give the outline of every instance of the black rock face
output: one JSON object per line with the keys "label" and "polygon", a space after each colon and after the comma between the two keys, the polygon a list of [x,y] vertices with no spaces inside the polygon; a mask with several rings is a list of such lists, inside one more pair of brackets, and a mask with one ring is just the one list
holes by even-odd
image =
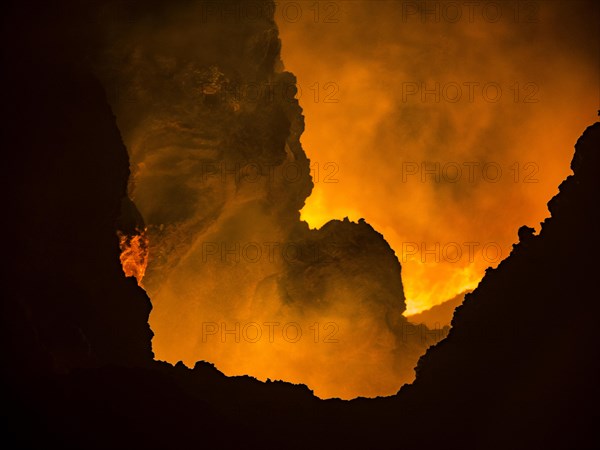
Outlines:
{"label": "black rock face", "polygon": [[378,417],[371,422],[377,424],[365,434],[380,437],[388,443],[388,427],[394,426],[391,417],[403,422],[400,429],[418,430],[404,435],[410,442],[430,448],[441,446],[453,448],[593,448],[597,439],[593,431],[597,416],[598,388],[595,378],[599,368],[600,356],[595,324],[599,309],[595,298],[598,245],[598,205],[599,181],[592,168],[597,167],[600,144],[600,122],[588,128],[577,142],[572,167],[574,173],[561,184],[559,193],[548,204],[553,217],[545,219],[539,235],[532,235],[531,229],[518,231],[521,241],[497,269],[489,269],[476,290],[466,296],[464,303],[456,309],[448,338],[429,349],[418,363],[416,380],[412,385],[404,386],[396,397],[385,399],[378,406],[359,404],[357,410]]}
{"label": "black rock face", "polygon": [[[109,363],[142,365],[152,359],[150,341],[152,334],[147,322],[151,306],[146,294],[133,280],[124,278],[120,267],[118,242],[115,231],[122,198],[125,194],[129,172],[128,157],[101,85],[80,62],[52,47],[47,48],[38,24],[30,24],[33,30],[14,24],[6,31],[14,46],[6,54],[7,70],[2,74],[7,91],[3,105],[6,123],[4,135],[5,165],[8,194],[6,221],[7,294],[4,304],[11,313],[3,315],[5,342],[27,344],[28,348],[9,348],[7,365],[15,370],[35,366],[57,371]],[[41,39],[30,44],[24,40],[36,31]]]}

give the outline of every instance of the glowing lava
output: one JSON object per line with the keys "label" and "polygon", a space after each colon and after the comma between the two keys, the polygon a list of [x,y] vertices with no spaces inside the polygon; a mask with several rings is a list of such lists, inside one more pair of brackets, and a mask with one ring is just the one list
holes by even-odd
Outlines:
{"label": "glowing lava", "polygon": [[117,233],[121,252],[120,259],[123,271],[127,277],[135,277],[139,285],[142,286],[142,282],[148,262],[148,240],[145,229],[134,235],[128,235],[124,234],[119,231]]}

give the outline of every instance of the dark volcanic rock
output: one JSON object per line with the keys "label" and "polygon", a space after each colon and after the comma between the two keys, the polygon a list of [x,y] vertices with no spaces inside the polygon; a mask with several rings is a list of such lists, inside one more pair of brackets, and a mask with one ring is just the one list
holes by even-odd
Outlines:
{"label": "dark volcanic rock", "polygon": [[[598,204],[599,180],[594,170],[599,164],[600,122],[588,128],[578,141],[571,166],[574,172],[560,186],[560,192],[548,204],[553,217],[544,221],[539,235],[532,235],[531,230],[519,231],[521,242],[515,245],[511,255],[495,269],[489,269],[476,290],[466,296],[464,303],[456,309],[449,337],[428,350],[416,367],[417,377],[412,385],[403,387],[396,397],[387,399],[378,405],[361,404],[355,409],[374,418],[370,423],[379,424],[365,432],[364,439],[380,436],[388,443],[391,416],[403,422],[402,428],[417,430],[434,429],[431,433],[408,435],[409,440],[429,448],[448,445],[452,448],[562,448],[594,448],[597,438],[593,430],[596,422],[599,389],[596,381],[600,360],[596,323],[600,307],[592,295],[596,289],[597,256],[600,249],[598,231]],[[439,417],[431,417],[433,410]]]}
{"label": "dark volcanic rock", "polygon": [[[45,366],[56,370],[110,363],[141,364],[152,359],[150,341],[152,334],[147,322],[151,306],[147,294],[136,285],[135,280],[123,278],[119,260],[119,247],[115,230],[121,199],[125,194],[129,171],[127,155],[101,85],[82,65],[60,53],[52,54],[42,40],[31,47],[23,43],[29,29],[6,29],[12,39],[24,46],[6,54],[7,68],[3,75],[5,86],[10,86],[3,102],[4,116],[8,122],[4,134],[7,164],[6,169],[11,193],[8,199],[8,246],[6,254],[10,261],[9,282],[4,305],[9,310],[3,317],[4,343],[28,342],[28,349],[9,349],[5,361],[15,370],[32,366]],[[35,28],[41,37],[47,30]]]}

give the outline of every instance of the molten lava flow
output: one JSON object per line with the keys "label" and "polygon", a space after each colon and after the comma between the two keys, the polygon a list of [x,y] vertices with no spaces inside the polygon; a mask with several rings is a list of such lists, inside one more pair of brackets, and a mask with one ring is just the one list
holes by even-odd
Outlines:
{"label": "molten lava flow", "polygon": [[135,277],[141,287],[148,261],[148,240],[145,229],[134,235],[127,235],[117,231],[121,253],[120,259],[123,271],[127,277]]}

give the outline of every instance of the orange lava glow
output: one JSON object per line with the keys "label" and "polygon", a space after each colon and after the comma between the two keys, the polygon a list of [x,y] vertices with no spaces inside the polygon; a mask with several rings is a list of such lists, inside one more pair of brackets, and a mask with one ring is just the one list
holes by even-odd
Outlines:
{"label": "orange lava glow", "polygon": [[[505,3],[502,18],[492,23],[475,8],[470,19],[465,13],[456,23],[445,19],[443,12],[421,17],[411,4],[420,2],[320,2],[319,16],[310,2],[301,2],[303,15],[298,18],[282,11],[277,15],[285,67],[297,76],[306,125],[301,144],[314,165],[336,164],[336,182],[318,181],[300,216],[316,229],[333,218],[364,219],[383,234],[400,259],[407,302],[407,315],[418,313],[476,286],[489,265],[494,267],[509,254],[521,224],[539,229],[539,223],[548,215],[546,203],[557,191],[557,187],[568,174],[573,145],[580,131],[593,120],[597,107],[597,64],[582,58],[581,48],[565,42],[555,30],[567,23],[566,12],[553,2],[539,3],[537,11],[512,11],[513,3]],[[431,2],[430,9],[443,7],[445,2]],[[491,89],[500,89],[500,99],[491,96]],[[552,56],[544,56],[546,46],[553,49]]]}
{"label": "orange lava glow", "polygon": [[[567,2],[539,2],[538,21],[527,21],[507,10],[499,21],[484,20],[479,9],[471,21],[466,13],[461,21],[421,20],[401,5],[421,2],[281,2],[275,16],[280,33],[284,69],[296,75],[299,101],[306,124],[300,140],[310,163],[314,187],[300,215],[314,229],[333,219],[366,220],[390,245],[399,260],[407,310],[401,290],[388,293],[388,277],[364,283],[360,267],[350,274],[335,265],[311,272],[293,273],[284,253],[262,246],[290,243],[288,215],[283,216],[291,189],[278,170],[272,181],[263,176],[253,183],[229,175],[205,176],[200,161],[218,162],[224,153],[234,163],[245,146],[223,153],[240,109],[216,109],[214,114],[185,89],[167,89],[157,108],[145,108],[164,94],[153,84],[154,67],[160,67],[157,86],[172,82],[181,65],[182,79],[214,73],[204,69],[186,74],[189,66],[212,64],[220,47],[198,44],[208,30],[194,22],[193,1],[162,30],[142,23],[114,46],[115,73],[122,75],[136,102],[117,95],[114,106],[132,167],[131,195],[148,229],[136,236],[120,236],[123,271],[142,280],[154,307],[148,321],[154,333],[152,344],[156,359],[193,366],[197,360],[209,361],[228,376],[248,375],[305,384],[321,398],[393,395],[405,383],[413,382],[416,363],[431,342],[419,331],[401,315],[410,316],[475,288],[488,267],[497,265],[510,253],[520,225],[536,227],[548,214],[546,204],[567,174],[577,136],[596,117],[597,98],[589,89],[597,86],[598,70],[576,32],[584,15],[569,15]],[[286,146],[286,159],[294,157],[288,143],[295,143],[301,126],[295,123]],[[255,56],[254,50],[230,55],[239,67],[253,67],[234,58]],[[258,244],[263,257],[243,253]],[[253,82],[254,72],[241,71],[245,82]],[[240,104],[252,112],[258,107],[247,99]],[[294,220],[304,197],[294,205]]]}
{"label": "orange lava glow", "polygon": [[123,271],[127,277],[135,277],[139,285],[142,286],[142,282],[146,269],[148,261],[148,240],[145,230],[135,235],[127,235],[117,231],[121,253],[120,259]]}

